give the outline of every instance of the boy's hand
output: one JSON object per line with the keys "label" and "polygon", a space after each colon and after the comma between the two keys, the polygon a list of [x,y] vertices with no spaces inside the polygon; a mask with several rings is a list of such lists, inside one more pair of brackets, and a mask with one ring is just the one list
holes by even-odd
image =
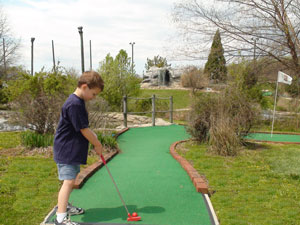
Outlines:
{"label": "boy's hand", "polygon": [[103,153],[103,149],[102,145],[98,145],[100,146],[94,146],[94,150],[96,151],[97,155],[99,155],[99,158]]}
{"label": "boy's hand", "polygon": [[88,128],[85,128],[80,130],[82,134],[94,147],[94,149],[99,156],[101,156],[103,152],[103,147],[99,140],[98,140],[97,136],[93,131]]}

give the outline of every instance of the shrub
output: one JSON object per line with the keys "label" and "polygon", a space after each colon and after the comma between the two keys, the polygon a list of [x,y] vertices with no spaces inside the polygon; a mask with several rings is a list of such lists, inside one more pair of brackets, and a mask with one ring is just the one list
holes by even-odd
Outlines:
{"label": "shrub", "polygon": [[89,124],[90,128],[94,129],[105,128],[109,125],[109,119],[107,115],[107,111],[108,113],[110,108],[107,101],[101,97],[99,96],[96,97],[96,98],[86,103],[86,107],[88,112],[89,112]]}
{"label": "shrub", "polygon": [[[114,137],[112,133],[108,134],[104,134],[99,132],[97,132],[97,137],[98,139],[106,150],[111,151],[109,150],[116,149],[117,147],[117,141]],[[90,149],[94,148],[93,147],[90,143]]]}
{"label": "shrub", "polygon": [[[169,99],[159,99],[159,97],[157,97],[155,101],[155,107],[156,117],[166,118],[169,112],[170,108],[169,103]],[[151,110],[152,112],[152,107]]]}
{"label": "shrub", "polygon": [[235,131],[231,126],[231,122],[233,122],[228,118],[230,117],[226,117],[214,118],[213,116],[211,123],[212,123],[209,132],[210,136],[209,141],[210,146],[210,150],[215,153],[222,156],[233,156],[237,155],[237,153],[240,147],[241,143],[241,141]]}
{"label": "shrub", "polygon": [[[128,102],[128,111],[131,112],[150,112],[145,115],[151,115],[152,107],[152,98],[144,98],[146,99],[142,99],[130,100]],[[155,106],[156,116],[160,117],[164,117],[166,114],[166,112],[160,112],[163,111],[169,111],[170,106],[169,105],[169,100],[167,99],[159,99],[159,97],[157,95],[155,101]]]}
{"label": "shrub", "polygon": [[214,94],[215,95],[210,94],[200,95],[195,99],[195,103],[192,107],[189,122],[188,132],[200,142],[207,142],[211,144],[211,149],[221,155],[236,155],[238,148],[243,141],[243,137],[247,134],[252,126],[255,122],[257,117],[257,110],[256,106],[246,94],[233,86],[230,86],[218,95]]}
{"label": "shrub", "polygon": [[6,104],[8,101],[8,97],[4,86],[2,80],[0,80],[0,104]]}
{"label": "shrub", "polygon": [[131,100],[128,101],[129,105],[128,107],[128,111],[133,112],[150,112],[152,109],[152,99],[150,98],[145,99]]}
{"label": "shrub", "polygon": [[76,86],[76,79],[73,77],[66,74],[59,73],[54,73],[41,71],[33,76],[25,73],[19,74],[15,80],[11,80],[9,83],[8,89],[10,93],[10,100],[14,108],[18,111],[18,115],[14,118],[17,123],[40,134],[54,133],[59,117],[62,106],[65,100],[72,92]]}
{"label": "shrub", "polygon": [[23,132],[21,135],[21,142],[23,146],[31,148],[35,148],[52,146],[53,144],[54,139],[54,135],[52,134],[41,134],[34,132],[26,131],[28,132]]}
{"label": "shrub", "polygon": [[192,88],[193,93],[196,90],[194,89],[199,89],[203,88],[208,85],[209,82],[207,77],[203,72],[203,70],[199,69],[198,69],[195,67],[191,67],[187,68],[183,75],[181,77],[181,85],[184,87]]}
{"label": "shrub", "polygon": [[195,96],[194,99],[192,106],[191,105],[192,110],[190,114],[188,116],[189,125],[187,129],[188,132],[195,138],[200,142],[207,142],[209,139],[209,130],[211,126],[211,123],[210,118],[212,114],[218,111],[218,105],[217,100],[218,102],[218,98],[215,94],[211,94],[203,93],[205,94]]}

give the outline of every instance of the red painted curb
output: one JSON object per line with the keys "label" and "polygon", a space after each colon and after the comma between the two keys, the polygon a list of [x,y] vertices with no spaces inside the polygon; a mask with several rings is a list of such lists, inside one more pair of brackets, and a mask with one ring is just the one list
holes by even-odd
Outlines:
{"label": "red painted curb", "polygon": [[206,182],[192,165],[185,159],[177,153],[175,149],[177,145],[177,144],[188,141],[189,140],[184,140],[182,141],[178,141],[174,143],[170,146],[170,152],[174,159],[176,159],[186,171],[190,177],[195,187],[197,192],[200,192],[204,194],[208,194],[208,186]]}
{"label": "red painted curb", "polygon": [[[81,171],[77,176],[73,187],[75,189],[80,189],[87,180],[90,177],[104,165],[100,159],[99,161],[94,163]],[[107,163],[108,162],[115,156],[119,153],[119,150],[115,151],[117,152],[111,152],[107,154],[103,155]],[[115,135],[116,140],[120,135],[129,130],[129,128],[125,128],[119,132]]]}

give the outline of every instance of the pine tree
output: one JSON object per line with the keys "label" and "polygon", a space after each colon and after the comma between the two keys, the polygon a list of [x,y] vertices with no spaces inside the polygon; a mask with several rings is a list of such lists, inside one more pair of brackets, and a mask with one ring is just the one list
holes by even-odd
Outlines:
{"label": "pine tree", "polygon": [[221,38],[220,34],[219,29],[215,33],[214,37],[207,63],[206,62],[204,72],[209,74],[210,79],[213,80],[218,83],[219,81],[224,82],[225,82],[227,78],[227,74],[226,61],[224,55],[224,50],[221,42]]}

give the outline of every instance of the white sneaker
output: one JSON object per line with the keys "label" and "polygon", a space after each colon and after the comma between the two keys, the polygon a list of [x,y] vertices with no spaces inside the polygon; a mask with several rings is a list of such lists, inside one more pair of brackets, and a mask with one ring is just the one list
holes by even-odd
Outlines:
{"label": "white sneaker", "polygon": [[70,217],[69,219],[67,215],[60,224],[55,218],[55,225],[79,225],[79,223],[74,222],[70,221]]}

